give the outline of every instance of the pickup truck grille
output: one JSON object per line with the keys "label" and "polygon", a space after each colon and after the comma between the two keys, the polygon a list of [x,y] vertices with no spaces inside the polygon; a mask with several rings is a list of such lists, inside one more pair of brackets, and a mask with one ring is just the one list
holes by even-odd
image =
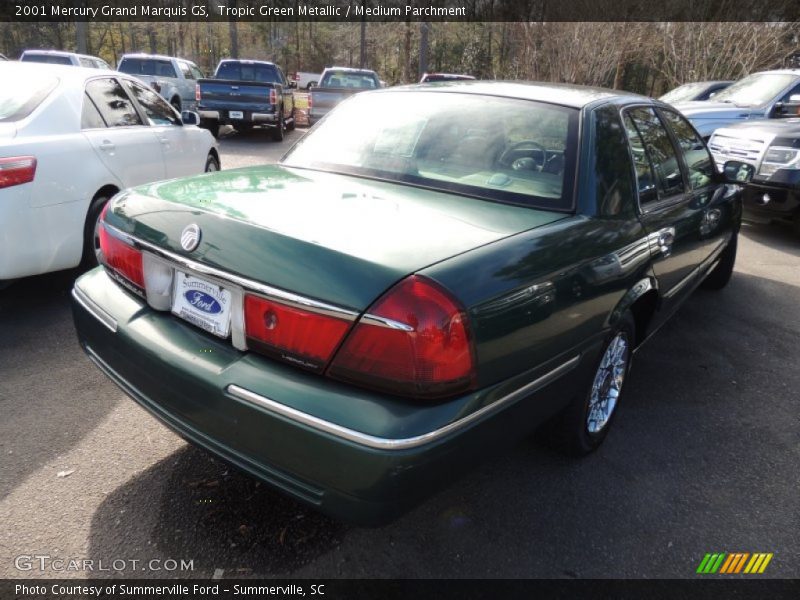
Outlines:
{"label": "pickup truck grille", "polygon": [[765,140],[746,139],[730,137],[722,135],[713,135],[709,141],[708,146],[718,166],[721,168],[724,163],[729,160],[737,160],[757,165],[764,150],[766,145]]}

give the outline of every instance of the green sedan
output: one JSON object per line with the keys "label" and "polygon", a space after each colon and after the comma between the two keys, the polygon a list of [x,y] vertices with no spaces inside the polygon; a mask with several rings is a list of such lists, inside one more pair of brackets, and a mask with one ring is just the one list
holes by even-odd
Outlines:
{"label": "green sedan", "polygon": [[732,277],[741,213],[740,186],[753,172],[746,164],[729,162],[720,174],[699,135],[681,115],[661,102],[609,90],[556,85],[489,82],[462,82],[366,92],[353,97],[330,113],[276,165],[226,171],[128,189],[109,201],[98,227],[101,266],[78,279],[73,290],[74,317],[81,344],[92,361],[137,402],[183,437],[291,496],[336,517],[367,525],[392,519],[483,457],[507,447],[546,422],[554,440],[572,454],[586,454],[601,445],[618,412],[633,354],[698,285],[718,290]]}

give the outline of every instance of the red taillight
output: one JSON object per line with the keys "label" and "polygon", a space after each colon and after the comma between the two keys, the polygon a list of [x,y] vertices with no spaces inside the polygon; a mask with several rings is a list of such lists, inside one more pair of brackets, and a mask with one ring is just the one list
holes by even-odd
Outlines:
{"label": "red taillight", "polygon": [[307,95],[307,108],[309,111],[312,107],[312,95],[313,94],[309,93]]}
{"label": "red taillight", "polygon": [[326,366],[332,354],[339,344],[351,325],[349,321],[288,306],[255,295],[245,295],[245,329],[248,346],[269,355],[275,356],[309,369],[320,371]]}
{"label": "red taillight", "polygon": [[[141,252],[108,232],[103,222],[99,228],[99,239],[105,265],[140,288],[144,289],[144,278]],[[105,207],[100,220],[104,220],[104,216],[108,206]]]}
{"label": "red taillight", "polygon": [[277,105],[277,93],[275,89],[271,88],[269,92],[269,103],[273,105]]}
{"label": "red taillight", "polygon": [[200,102],[201,100],[201,89],[199,84],[196,84],[195,89],[195,98],[196,102]]}
{"label": "red taillight", "polygon": [[37,163],[36,158],[29,156],[23,156],[19,157],[0,158],[0,189],[30,182],[34,180]]}
{"label": "red taillight", "polygon": [[327,374],[334,378],[396,394],[424,398],[444,397],[469,390],[474,386],[476,373],[473,349],[466,314],[447,292],[429,279],[412,275],[395,286],[371,307],[367,314],[378,318],[363,317],[348,336],[332,362]]}

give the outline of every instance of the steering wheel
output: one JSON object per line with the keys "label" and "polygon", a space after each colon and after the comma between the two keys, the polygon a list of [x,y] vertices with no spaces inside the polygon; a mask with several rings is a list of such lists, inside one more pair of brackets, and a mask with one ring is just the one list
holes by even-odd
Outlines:
{"label": "steering wheel", "polygon": [[500,165],[507,166],[515,170],[530,170],[541,171],[548,159],[548,153],[544,146],[536,142],[529,140],[516,143],[504,150],[498,159]]}

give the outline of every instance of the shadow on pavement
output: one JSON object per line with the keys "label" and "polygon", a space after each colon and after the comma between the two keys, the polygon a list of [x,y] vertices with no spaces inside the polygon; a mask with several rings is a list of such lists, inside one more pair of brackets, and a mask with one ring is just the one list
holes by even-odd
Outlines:
{"label": "shadow on pavement", "polygon": [[7,495],[32,472],[72,448],[105,417],[116,402],[111,397],[119,397],[116,388],[83,355],[74,330],[69,301],[73,282],[80,272],[75,269],[19,280],[0,292],[0,463],[0,500]]}

